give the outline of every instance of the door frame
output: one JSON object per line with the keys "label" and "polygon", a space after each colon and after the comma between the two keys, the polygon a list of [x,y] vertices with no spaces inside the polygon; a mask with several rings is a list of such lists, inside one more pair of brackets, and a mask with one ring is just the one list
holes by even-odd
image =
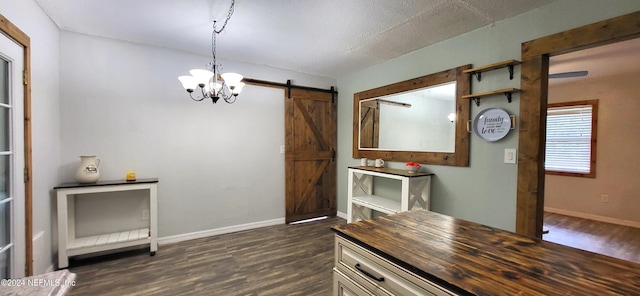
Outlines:
{"label": "door frame", "polygon": [[23,96],[24,118],[24,160],[25,166],[24,170],[25,186],[25,250],[26,259],[25,275],[29,276],[33,275],[33,243],[32,190],[32,139],[31,108],[31,94],[30,47],[30,37],[8,20],[0,13],[0,31],[15,41],[23,47],[24,61],[24,92]]}
{"label": "door frame", "polygon": [[548,86],[549,56],[552,56],[640,37],[640,11],[631,13],[522,43],[521,85],[520,108],[518,172],[517,181],[516,232],[530,237],[541,238],[542,234],[544,205],[544,188],[545,180],[544,159],[546,136],[546,117]]}

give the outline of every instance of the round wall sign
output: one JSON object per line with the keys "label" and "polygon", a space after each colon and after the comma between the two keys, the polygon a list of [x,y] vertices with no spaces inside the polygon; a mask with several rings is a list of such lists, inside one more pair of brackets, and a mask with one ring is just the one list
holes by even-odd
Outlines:
{"label": "round wall sign", "polygon": [[473,130],[476,135],[482,139],[489,142],[497,141],[505,137],[511,131],[511,117],[504,109],[498,108],[487,108],[476,115],[473,122]]}

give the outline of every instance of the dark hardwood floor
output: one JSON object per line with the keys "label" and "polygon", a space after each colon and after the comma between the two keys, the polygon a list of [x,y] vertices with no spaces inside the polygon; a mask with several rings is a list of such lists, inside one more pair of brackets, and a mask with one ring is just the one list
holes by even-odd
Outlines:
{"label": "dark hardwood floor", "polygon": [[[343,218],[331,217],[325,220],[296,225],[279,225],[160,246],[156,256],[149,256],[148,250],[137,250],[81,260],[71,260],[69,270],[77,274],[77,286],[72,289],[71,295],[331,295],[334,239],[330,226],[347,223]],[[550,231],[543,236],[543,240],[640,263],[640,229],[554,214],[545,212],[545,225]]]}
{"label": "dark hardwood floor", "polygon": [[619,225],[562,215],[553,213],[544,212],[544,226],[549,229],[549,233],[543,235],[543,240],[551,242],[613,257],[633,262],[640,263],[640,228]]}
{"label": "dark hardwood floor", "polygon": [[331,295],[334,242],[331,226],[346,223],[344,219],[333,217],[324,220],[296,225],[279,225],[160,246],[156,256],[149,256],[148,250],[138,250],[94,258],[71,260],[69,270],[77,274],[77,286],[72,289],[71,295]]}

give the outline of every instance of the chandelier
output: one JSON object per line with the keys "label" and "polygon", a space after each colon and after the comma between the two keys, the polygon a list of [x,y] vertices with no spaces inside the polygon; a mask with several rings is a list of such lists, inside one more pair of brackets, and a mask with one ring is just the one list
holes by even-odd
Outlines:
{"label": "chandelier", "polygon": [[[224,30],[234,11],[235,0],[232,0],[225,22],[220,30],[216,30],[216,20],[213,21],[212,44],[211,49],[213,60],[207,64],[207,69],[193,69],[188,72],[192,75],[179,76],[178,79],[194,101],[201,101],[210,98],[214,104],[221,98],[226,102],[230,104],[234,103],[238,95],[246,83],[242,82],[243,76],[236,73],[219,73],[223,69],[222,65],[217,63],[216,58],[216,36]],[[198,86],[202,95],[194,98],[193,93]]]}

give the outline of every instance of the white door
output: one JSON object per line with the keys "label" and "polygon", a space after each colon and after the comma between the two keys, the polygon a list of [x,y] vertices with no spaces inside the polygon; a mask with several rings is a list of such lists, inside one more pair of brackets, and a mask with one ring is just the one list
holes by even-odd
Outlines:
{"label": "white door", "polygon": [[24,152],[23,73],[24,67],[23,48],[8,37],[0,33],[0,278],[14,278],[25,277],[25,215],[24,192]]}

